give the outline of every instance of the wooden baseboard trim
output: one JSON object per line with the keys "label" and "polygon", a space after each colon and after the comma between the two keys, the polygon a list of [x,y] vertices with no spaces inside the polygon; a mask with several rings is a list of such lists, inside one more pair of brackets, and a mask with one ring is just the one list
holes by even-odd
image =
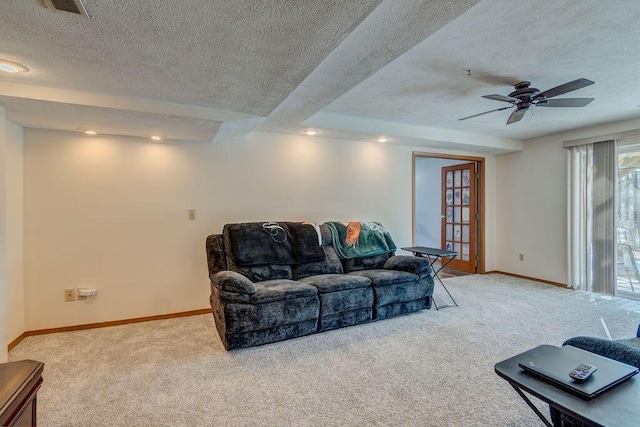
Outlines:
{"label": "wooden baseboard trim", "polygon": [[173,313],[120,320],[87,324],[55,328],[41,329],[40,330],[26,331],[8,344],[8,352],[12,349],[25,338],[31,336],[47,334],[82,330],[106,327],[123,325],[127,324],[136,323],[182,317],[205,314],[210,314],[212,309],[208,308],[206,309],[202,309],[183,312]]}
{"label": "wooden baseboard trim", "polygon": [[28,336],[26,331],[19,336],[8,344],[7,348],[7,352],[11,350],[25,338]]}
{"label": "wooden baseboard trim", "polygon": [[492,273],[501,274],[513,277],[525,279],[543,283],[563,288],[570,288],[565,284],[561,283],[527,276],[511,273],[495,270],[494,270],[483,273],[484,274],[490,274]]}

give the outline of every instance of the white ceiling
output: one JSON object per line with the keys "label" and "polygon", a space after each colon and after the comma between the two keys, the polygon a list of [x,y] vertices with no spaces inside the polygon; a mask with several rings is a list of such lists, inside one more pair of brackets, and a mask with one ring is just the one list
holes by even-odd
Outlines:
{"label": "white ceiling", "polygon": [[[25,127],[76,131],[80,128],[97,128],[105,134],[144,136],[159,132],[168,139],[207,142],[245,134],[253,130],[299,134],[308,127],[318,128],[323,136],[360,141],[372,141],[384,134],[394,143],[482,152],[510,152],[522,146],[520,140],[596,124],[640,117],[640,87],[637,83],[640,58],[639,0],[482,0],[276,0],[267,2],[248,0],[191,0],[183,3],[170,0],[83,0],[92,18],[48,10],[40,0],[5,0],[0,5],[0,57],[27,65],[31,72],[0,75],[0,105],[5,107],[7,118]],[[456,119],[509,105],[480,97],[489,94],[507,95],[517,81],[529,80],[542,91],[581,77],[594,80],[596,84],[557,98],[588,97],[596,100],[584,108],[540,108],[526,114],[523,121],[506,126],[509,109],[462,121]]]}

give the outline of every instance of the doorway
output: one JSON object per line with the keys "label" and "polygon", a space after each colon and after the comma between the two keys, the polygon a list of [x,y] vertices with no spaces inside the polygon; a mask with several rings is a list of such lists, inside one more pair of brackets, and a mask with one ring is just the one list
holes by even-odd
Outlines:
{"label": "doorway", "polygon": [[[484,158],[479,157],[413,152],[413,245],[447,249],[447,244],[455,251],[460,253],[459,257],[449,265],[458,270],[470,273],[485,273],[484,240]],[[451,172],[452,182],[450,188],[447,188],[447,172]],[[455,183],[456,169],[460,179],[457,188]],[[467,179],[466,184],[462,182],[463,174]],[[459,197],[457,205],[455,199],[456,191]],[[448,194],[451,200],[447,201]]]}

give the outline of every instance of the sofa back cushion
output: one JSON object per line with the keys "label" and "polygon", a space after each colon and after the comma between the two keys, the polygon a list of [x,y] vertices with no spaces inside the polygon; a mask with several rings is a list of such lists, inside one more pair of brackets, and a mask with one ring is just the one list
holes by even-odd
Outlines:
{"label": "sofa back cushion", "polygon": [[322,274],[343,274],[344,271],[340,260],[337,253],[333,247],[331,233],[328,227],[322,224],[320,228],[322,240],[322,246],[325,256],[323,260],[298,264],[292,266],[292,270],[294,279],[297,280],[301,278]]}
{"label": "sofa back cushion", "polygon": [[265,266],[245,267],[238,266],[231,257],[229,257],[224,244],[224,238],[222,234],[218,234],[208,236],[206,242],[206,248],[209,272],[210,276],[218,272],[226,270],[234,271],[243,275],[253,282],[278,279],[292,279],[291,267],[287,266],[269,265]]}
{"label": "sofa back cushion", "polygon": [[331,232],[327,226],[321,224],[320,228],[322,240],[322,250],[324,254],[324,259],[315,261],[283,265],[273,264],[244,266],[238,265],[230,254],[230,244],[227,234],[219,235],[212,235],[207,238],[207,255],[210,274],[227,269],[242,274],[254,282],[282,279],[296,279],[322,274],[340,274],[368,269],[381,269],[389,257],[393,255],[393,252],[367,257],[341,260],[333,247]]}
{"label": "sofa back cushion", "polygon": [[259,282],[267,280],[288,279],[293,279],[292,269],[290,265],[278,265],[274,264],[254,266],[241,266],[237,265],[231,256],[227,255],[227,265],[229,270],[237,272],[243,275],[253,282]]}
{"label": "sofa back cushion", "polygon": [[382,269],[385,263],[390,256],[394,255],[394,252],[387,253],[366,257],[350,259],[342,259],[343,268],[346,273],[357,271],[373,269]]}
{"label": "sofa back cushion", "polygon": [[314,226],[309,223],[295,222],[249,222],[245,223],[226,224],[223,229],[224,242],[227,253],[238,266],[249,267],[264,265],[289,265],[322,260],[325,256],[323,250],[318,244],[319,238]]}
{"label": "sofa back cushion", "polygon": [[318,244],[318,237],[315,230],[312,226],[300,223],[278,222],[246,222],[248,223],[226,224],[223,229],[224,248],[226,255],[227,268],[242,274],[254,282],[270,280],[289,279],[293,278],[292,266],[304,261],[319,260],[326,256]]}

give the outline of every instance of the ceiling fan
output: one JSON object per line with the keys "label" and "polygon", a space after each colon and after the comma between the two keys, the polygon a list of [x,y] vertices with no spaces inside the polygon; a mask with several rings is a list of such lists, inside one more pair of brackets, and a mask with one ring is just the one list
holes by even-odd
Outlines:
{"label": "ceiling fan", "polygon": [[516,107],[507,120],[507,125],[520,121],[523,117],[526,111],[533,106],[540,107],[584,107],[594,100],[594,98],[573,98],[549,99],[593,84],[596,82],[583,78],[575,80],[542,92],[539,89],[530,87],[531,82],[527,81],[518,82],[514,86],[515,90],[507,96],[499,95],[495,94],[482,96],[483,98],[510,103],[510,106],[496,109],[477,114],[459,119],[464,120],[476,117],[493,112],[504,110]]}

